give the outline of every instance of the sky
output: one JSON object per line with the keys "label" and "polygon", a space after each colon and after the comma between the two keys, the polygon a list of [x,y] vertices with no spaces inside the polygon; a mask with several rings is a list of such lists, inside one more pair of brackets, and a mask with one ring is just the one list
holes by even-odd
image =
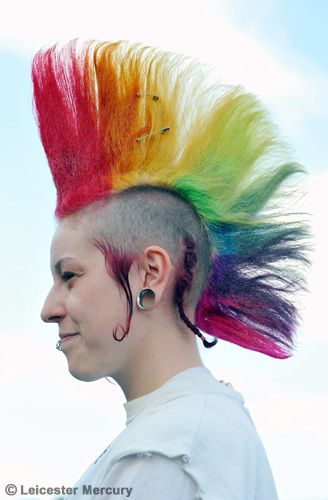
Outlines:
{"label": "sky", "polygon": [[326,220],[328,177],[327,161],[328,101],[328,72],[326,22],[328,18],[328,1],[280,0],[262,2],[258,0],[201,0],[152,2],[148,0],[115,2],[95,0],[91,3],[79,0],[49,2],[33,0],[26,2],[13,0],[2,5],[0,23],[0,122],[1,216],[2,238],[0,250],[2,269],[0,296],[2,318],[0,330],[2,344],[0,370],[0,381],[2,408],[1,443],[1,488],[8,483],[29,485],[73,485],[89,465],[125,426],[124,397],[120,388],[103,379],[92,383],[80,382],[69,375],[64,355],[55,349],[58,333],[55,325],[44,325],[40,319],[40,310],[51,283],[49,264],[49,249],[54,227],[55,192],[32,112],[32,90],[30,68],[33,55],[42,46],[75,38],[138,41],[194,56],[214,66],[225,82],[242,85],[259,95],[292,148],[295,159],[307,167],[305,205],[311,214],[314,245],[313,264],[308,276],[310,293],[305,297],[298,334],[298,348],[292,359],[278,360],[222,341],[213,349],[205,352],[200,345],[203,361],[218,379],[229,381],[242,394],[266,449],[281,500],[328,500],[328,438],[327,425],[328,417],[327,370],[328,338],[323,313],[326,307],[326,262],[328,235]]}

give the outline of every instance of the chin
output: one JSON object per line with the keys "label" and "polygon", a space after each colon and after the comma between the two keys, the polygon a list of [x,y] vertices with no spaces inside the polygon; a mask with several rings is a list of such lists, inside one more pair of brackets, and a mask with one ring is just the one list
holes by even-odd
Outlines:
{"label": "chin", "polygon": [[102,375],[97,374],[83,371],[75,370],[74,369],[69,367],[69,371],[72,376],[78,380],[88,382],[90,382],[98,380],[103,377],[102,376]]}

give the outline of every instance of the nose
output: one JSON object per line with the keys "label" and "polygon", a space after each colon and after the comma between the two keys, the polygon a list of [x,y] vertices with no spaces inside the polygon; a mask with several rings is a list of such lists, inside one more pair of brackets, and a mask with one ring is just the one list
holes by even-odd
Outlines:
{"label": "nose", "polygon": [[48,294],[43,305],[41,312],[41,318],[44,322],[49,323],[59,323],[66,315],[66,310],[63,301],[58,292],[56,292],[53,287]]}

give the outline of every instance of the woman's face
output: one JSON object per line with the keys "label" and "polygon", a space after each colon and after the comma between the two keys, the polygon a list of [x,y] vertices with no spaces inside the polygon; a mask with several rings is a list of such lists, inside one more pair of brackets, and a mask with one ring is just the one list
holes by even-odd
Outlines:
{"label": "woman's face", "polygon": [[[42,308],[41,316],[44,321],[58,323],[60,336],[71,334],[61,341],[62,350],[67,359],[69,371],[77,379],[87,381],[96,380],[105,376],[114,376],[121,373],[125,366],[129,361],[129,354],[133,352],[135,339],[129,335],[121,342],[116,341],[111,334],[117,325],[125,325],[127,308],[125,295],[106,271],[104,257],[100,250],[91,243],[83,230],[83,226],[74,224],[69,217],[59,223],[51,244],[51,266],[54,282]],[[116,334],[120,337],[123,332],[119,327]]]}

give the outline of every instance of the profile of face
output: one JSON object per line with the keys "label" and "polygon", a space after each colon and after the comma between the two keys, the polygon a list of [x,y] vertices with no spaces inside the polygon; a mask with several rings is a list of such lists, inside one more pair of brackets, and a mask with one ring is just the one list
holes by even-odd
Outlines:
{"label": "profile of face", "polygon": [[[69,335],[61,340],[62,350],[67,359],[69,372],[78,380],[91,381],[107,376],[119,376],[132,361],[138,350],[138,335],[129,335],[120,342],[113,339],[113,330],[119,325],[125,326],[127,309],[126,296],[122,290],[106,271],[104,255],[89,239],[82,225],[77,224],[67,217],[59,223],[53,238],[51,248],[51,269],[54,281],[43,306],[40,317],[47,323],[58,323],[60,336]],[[134,285],[133,278],[130,282],[132,294]],[[122,337],[120,327],[117,332],[118,337]]]}

